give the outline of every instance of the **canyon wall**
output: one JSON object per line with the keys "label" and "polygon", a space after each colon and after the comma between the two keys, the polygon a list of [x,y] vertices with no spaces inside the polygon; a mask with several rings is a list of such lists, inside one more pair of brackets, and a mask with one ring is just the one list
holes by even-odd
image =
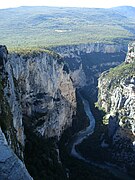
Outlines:
{"label": "canyon wall", "polygon": [[[32,122],[36,132],[45,137],[51,137],[55,136],[59,137],[66,128],[72,125],[72,117],[76,112],[76,103],[75,88],[73,87],[71,78],[68,70],[58,55],[54,53],[50,54],[43,52],[35,52],[27,54],[20,54],[14,53],[10,54],[7,59],[7,52],[6,47],[2,46],[1,51],[2,58],[1,59],[1,80],[4,87],[4,91],[3,98],[5,98],[8,104],[11,114],[13,121],[13,127],[15,128],[17,140],[24,146],[24,138],[22,120],[22,116],[23,118],[26,116],[32,119]],[[10,139],[10,132],[9,135],[7,134],[8,139]]]}
{"label": "canyon wall", "polygon": [[[18,165],[20,175],[21,175],[20,171],[24,172],[25,179],[29,179],[31,178],[27,173],[27,171],[24,165],[19,159],[19,158],[23,161],[25,160],[24,153],[24,149],[27,157],[27,161],[31,160],[30,150],[26,152],[26,142],[28,143],[27,148],[31,143],[33,147],[37,144],[32,144],[33,142],[27,135],[30,135],[36,139],[38,139],[39,146],[42,146],[41,139],[44,141],[48,138],[55,137],[58,141],[62,134],[67,128],[72,126],[72,121],[76,113],[76,93],[72,81],[69,69],[59,55],[51,51],[46,50],[42,50],[8,54],[8,49],[4,46],[0,46],[0,118],[1,138],[5,135],[8,145],[4,146],[5,150],[7,148],[9,152],[3,155],[1,151],[1,155],[5,156],[5,163],[3,167],[0,167],[1,175],[3,177],[10,176],[10,172],[7,171],[7,165],[8,153],[11,154],[11,165],[12,163],[12,158],[14,164]],[[54,151],[53,149],[52,160],[54,157],[56,162],[57,160],[58,153],[56,152],[55,145],[53,145]],[[0,145],[0,149],[3,148],[3,139]],[[32,150],[36,153],[44,154],[44,148],[42,153]],[[3,176],[4,167],[6,172]],[[43,166],[41,169],[48,168]],[[45,161],[49,161],[45,157]],[[28,176],[27,178],[25,175],[26,173]],[[25,135],[26,130],[27,130],[27,134]],[[13,150],[15,154],[11,151]],[[32,160],[35,162],[35,159]],[[31,164],[33,167],[35,166]]]}
{"label": "canyon wall", "polygon": [[5,46],[0,46],[0,92],[0,125],[7,139],[8,143],[13,150],[14,148],[15,153],[22,159],[23,159],[24,137],[24,129],[22,123],[22,114],[21,105],[19,99],[19,92],[17,87],[14,86],[16,86],[15,79],[13,75],[12,68],[7,56],[8,56],[8,52]]}
{"label": "canyon wall", "polygon": [[13,75],[16,80],[21,95],[20,99],[22,110],[23,115],[29,117],[32,121],[32,125],[37,133],[45,137],[52,137],[56,136],[59,137],[66,128],[72,125],[72,117],[76,112],[76,103],[75,90],[72,84],[72,81],[70,77],[70,74],[66,68],[60,57],[55,54],[49,54],[42,52],[35,52],[35,54],[24,55],[14,54],[10,55],[9,59],[13,70]]}
{"label": "canyon wall", "polygon": [[127,50],[127,46],[126,45],[118,44],[108,44],[100,43],[96,43],[75,45],[67,46],[62,46],[54,48],[54,50],[60,54],[66,62],[72,72],[71,76],[73,81],[73,83],[76,88],[83,89],[83,90],[89,99],[90,96],[92,102],[97,100],[97,80],[100,75],[102,72],[118,65],[123,61],[124,61]]}
{"label": "canyon wall", "polygon": [[77,57],[84,53],[88,54],[93,52],[100,53],[98,52],[107,53],[114,53],[123,51],[127,49],[126,45],[118,44],[110,44],[100,43],[96,42],[98,43],[91,43],[75,45],[60,46],[53,48],[56,52],[59,52],[62,56],[67,57],[74,58],[72,57]]}
{"label": "canyon wall", "polygon": [[134,162],[135,156],[134,152],[135,150],[135,43],[131,43],[128,48],[128,52],[126,57],[125,62],[115,68],[105,72],[100,76],[98,83],[99,92],[98,99],[98,106],[103,110],[106,112],[106,116],[104,118],[104,123],[108,125],[108,135],[112,142],[111,147],[112,145],[112,157],[115,161],[120,163],[121,162],[126,166],[130,166],[132,169],[135,164],[135,160]]}

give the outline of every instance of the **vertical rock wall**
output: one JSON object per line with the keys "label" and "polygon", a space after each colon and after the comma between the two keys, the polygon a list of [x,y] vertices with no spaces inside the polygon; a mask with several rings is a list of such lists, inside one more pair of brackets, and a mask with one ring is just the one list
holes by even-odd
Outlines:
{"label": "vertical rock wall", "polygon": [[72,125],[72,118],[76,111],[76,103],[75,90],[72,83],[69,72],[64,71],[64,63],[59,58],[54,55],[50,55],[46,53],[42,52],[38,52],[30,55],[23,55],[13,54],[9,57],[10,61],[13,71],[13,75],[17,83],[20,92],[21,98],[22,111],[24,115],[32,119],[32,124],[36,132],[40,133],[40,135],[47,137],[51,137],[55,136],[59,137],[66,128]]}

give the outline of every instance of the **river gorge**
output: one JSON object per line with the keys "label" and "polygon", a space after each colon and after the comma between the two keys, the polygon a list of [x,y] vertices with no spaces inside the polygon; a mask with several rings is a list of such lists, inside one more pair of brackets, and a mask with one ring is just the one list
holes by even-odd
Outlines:
{"label": "river gorge", "polygon": [[[84,129],[80,131],[75,135],[74,136],[72,140],[71,139],[71,144],[69,145],[71,148],[71,156],[72,156],[78,159],[83,161],[88,164],[90,164],[94,166],[99,167],[99,168],[108,170],[111,173],[117,178],[125,180],[132,180],[134,179],[127,175],[126,170],[121,168],[114,164],[112,164],[108,162],[104,162],[102,163],[87,159],[81,155],[81,152],[79,152],[76,150],[76,146],[82,143],[84,139],[88,138],[94,131],[96,121],[91,111],[89,103],[85,98],[84,99],[80,93],[79,94],[79,95],[81,99],[84,106],[84,110],[89,121],[89,126]],[[102,149],[102,146],[101,147]]]}
{"label": "river gorge", "polygon": [[[134,116],[134,91],[134,77],[130,77],[122,82],[123,88],[130,92],[131,96],[122,100],[123,95],[119,94],[118,90],[113,92],[111,98],[108,94],[108,90],[113,84],[109,84],[113,76],[109,74],[109,82],[107,77],[107,73],[112,72],[114,67],[119,66],[121,71],[121,63],[130,68],[134,73],[134,65],[130,64],[130,57],[131,49],[127,57],[128,63],[124,62],[125,57],[124,48],[110,45],[97,44],[91,45],[58,48],[56,52],[49,50],[45,50],[30,52],[26,54],[13,53],[9,54],[5,46],[0,46],[0,61],[1,85],[0,108],[1,128],[4,133],[8,143],[15,153],[25,164],[28,171],[32,177],[26,174],[30,178],[39,179],[39,176],[46,180],[50,177],[61,180],[69,179],[73,180],[79,176],[79,179],[95,179],[99,178],[104,179],[132,179],[134,173],[131,163],[124,164],[120,162],[122,158],[116,161],[115,154],[119,157],[119,151],[123,150],[122,144],[126,147],[131,158],[131,162],[134,163],[133,158],[134,155],[131,142],[124,137],[125,143],[114,143],[112,138],[119,129],[120,133],[124,126],[125,126],[130,134],[134,127],[132,119]],[[124,112],[124,118],[121,119],[122,128],[118,123],[118,113],[112,115],[108,109],[110,100],[113,103],[121,101],[121,105],[126,100],[124,108],[130,107],[130,111],[131,117],[129,122],[132,126],[123,125],[126,121],[126,114],[127,110],[123,112],[120,108],[119,114]],[[119,85],[115,76],[113,80],[116,81],[118,86]],[[131,141],[134,137],[128,135]],[[27,172],[25,166],[23,171]],[[129,100],[131,102],[129,107],[128,105]],[[113,75],[118,73],[114,71]],[[120,152],[120,155],[126,154]],[[117,133],[115,138],[117,141]]]}

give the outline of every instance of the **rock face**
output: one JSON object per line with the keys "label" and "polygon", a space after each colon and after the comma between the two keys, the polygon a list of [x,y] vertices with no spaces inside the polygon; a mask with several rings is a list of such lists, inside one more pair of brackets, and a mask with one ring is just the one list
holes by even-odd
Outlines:
{"label": "rock face", "polygon": [[127,56],[125,62],[119,66],[109,71],[103,73],[99,79],[98,84],[99,91],[98,100],[98,104],[106,113],[106,115],[104,119],[106,123],[107,125],[108,123],[108,134],[109,136],[112,140],[112,147],[113,145],[112,152],[113,150],[112,155],[113,159],[124,165],[130,167],[128,166],[133,167],[134,164],[135,166],[135,152],[134,154],[135,149],[134,145],[135,139],[135,43],[133,43],[129,45]]}
{"label": "rock face", "polygon": [[127,63],[131,63],[135,61],[135,43],[131,43],[128,47],[128,51],[127,56],[125,62]]}
{"label": "rock face", "polygon": [[[16,180],[20,179],[25,180],[29,179],[28,180],[32,179],[25,167],[25,166],[19,158],[23,159],[24,138],[24,134],[22,122],[22,117],[21,106],[18,97],[19,93],[16,87],[15,86],[15,82],[10,64],[7,59],[8,52],[5,46],[0,46],[0,179],[4,180],[5,179]],[[16,156],[11,149],[12,148],[13,149],[16,154]]]}
{"label": "rock face", "polygon": [[11,65],[7,58],[8,54],[7,50],[5,46],[0,46],[0,77],[1,75],[0,84],[1,84],[0,91],[0,125],[2,128],[2,129],[6,136],[8,143],[10,146],[16,153],[19,157],[23,159],[24,135],[24,134],[22,122],[22,114],[21,105],[19,101],[19,92],[16,86],[16,83],[13,74]]}
{"label": "rock face", "polygon": [[31,180],[33,179],[29,174],[25,167],[25,166],[21,161],[13,152],[9,147],[7,143],[6,139],[0,128],[0,179],[3,180],[8,180],[6,179],[13,180]]}
{"label": "rock face", "polygon": [[82,63],[79,68],[80,69],[75,70],[71,73],[71,77],[73,81],[73,83],[76,88],[80,88],[86,86],[86,76],[82,68]]}
{"label": "rock face", "polygon": [[[10,54],[7,59],[7,51],[5,46],[1,46],[0,52],[1,62],[1,67],[2,83],[4,87],[1,87],[3,92],[2,98],[4,98],[8,105],[11,116],[12,125],[9,129],[14,129],[14,135],[18,142],[24,147],[24,137],[22,121],[22,117],[24,118],[26,117],[31,119],[32,121],[31,125],[34,127],[34,131],[45,137],[52,137],[56,136],[59,137],[66,128],[72,125],[72,118],[76,111],[76,103],[75,88],[73,87],[68,68],[64,64],[60,58],[57,54],[51,52],[47,53],[42,51],[43,52],[35,52],[24,54],[18,54],[16,53]],[[11,132],[6,129],[5,131],[7,140],[8,139],[8,144],[12,144]],[[2,99],[1,101],[1,114],[5,113],[3,108],[2,110]]]}
{"label": "rock face", "polygon": [[13,76],[17,82],[21,97],[20,100],[22,108],[23,115],[28,117],[32,119],[32,124],[36,132],[45,137],[51,137],[55,136],[59,137],[66,128],[72,125],[72,116],[75,115],[76,109],[76,103],[75,90],[72,83],[69,72],[67,71],[63,62],[55,54],[51,55],[43,52],[35,52],[35,54],[23,55],[14,54],[10,55],[9,59],[13,72]]}

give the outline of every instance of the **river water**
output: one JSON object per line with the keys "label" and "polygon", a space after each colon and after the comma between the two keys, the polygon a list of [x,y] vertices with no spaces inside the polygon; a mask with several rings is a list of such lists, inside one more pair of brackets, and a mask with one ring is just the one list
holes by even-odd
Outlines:
{"label": "river water", "polygon": [[88,160],[82,156],[79,152],[76,151],[76,146],[80,144],[80,143],[94,132],[95,124],[95,119],[90,109],[89,102],[81,96],[80,92],[79,95],[83,103],[85,112],[89,120],[89,126],[76,134],[73,138],[71,144],[71,156],[72,156],[85,162],[86,163],[93,165],[100,168],[105,169],[107,170],[118,178],[124,180],[133,180],[132,178],[128,176],[126,172],[123,171],[123,169],[114,164],[109,163],[107,162],[99,163],[89,160]]}

